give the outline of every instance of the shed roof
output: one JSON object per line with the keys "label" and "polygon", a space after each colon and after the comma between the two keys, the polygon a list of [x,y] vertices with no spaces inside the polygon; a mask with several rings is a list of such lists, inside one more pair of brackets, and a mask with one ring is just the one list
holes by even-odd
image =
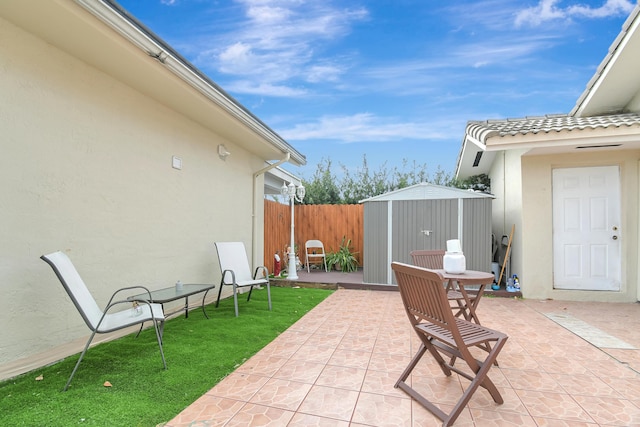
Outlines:
{"label": "shed roof", "polygon": [[464,190],[452,187],[448,187],[429,183],[420,183],[412,186],[392,191],[387,193],[362,200],[360,203],[375,201],[415,200],[428,200],[451,199],[478,198],[493,198],[493,195],[471,190]]}

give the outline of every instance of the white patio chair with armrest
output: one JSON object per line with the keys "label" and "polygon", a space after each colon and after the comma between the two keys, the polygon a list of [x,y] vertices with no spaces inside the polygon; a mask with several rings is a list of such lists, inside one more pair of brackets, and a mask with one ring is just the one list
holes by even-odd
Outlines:
{"label": "white patio chair with armrest", "polygon": [[322,261],[324,264],[325,271],[328,272],[326,260],[326,256],[323,243],[319,240],[308,240],[305,244],[305,264],[306,262],[308,272],[310,272],[310,261]]}
{"label": "white patio chair with armrest", "polygon": [[122,304],[131,306],[134,301],[125,299],[119,300],[113,300],[119,292],[135,289],[142,289],[149,293],[148,289],[142,286],[127,287],[116,290],[111,297],[104,310],[101,310],[74,266],[68,256],[62,252],[58,251],[50,254],[41,256],[41,259],[48,263],[52,268],[80,314],[89,328],[92,332],[63,390],[67,390],[78,368],[96,333],[108,333],[136,325],[142,326],[144,322],[151,321],[154,326],[164,368],[167,368],[162,346],[162,333],[165,319],[161,304],[150,303],[145,300],[134,300],[138,303],[137,310],[131,309],[108,312],[113,308]]}
{"label": "white patio chair with armrest", "polygon": [[[244,244],[243,242],[215,242],[222,276],[216,306],[218,307],[223,286],[228,285],[233,287],[233,293],[235,312],[237,318],[239,314],[238,309],[237,294],[238,288],[247,287],[251,287],[246,300],[249,301],[254,286],[266,285],[268,300],[268,309],[272,309],[269,280],[269,274],[266,266],[257,266],[252,277]],[[261,271],[261,277],[258,275]]]}

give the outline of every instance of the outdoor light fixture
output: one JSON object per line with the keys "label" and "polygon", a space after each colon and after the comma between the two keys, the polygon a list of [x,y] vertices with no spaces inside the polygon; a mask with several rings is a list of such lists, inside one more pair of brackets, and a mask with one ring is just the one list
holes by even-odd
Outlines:
{"label": "outdoor light fixture", "polygon": [[226,148],[223,144],[219,144],[221,145],[218,145],[218,152],[220,159],[225,160],[231,154]]}
{"label": "outdoor light fixture", "polygon": [[292,181],[288,186],[283,182],[281,189],[281,194],[289,200],[291,207],[291,235],[289,257],[288,272],[287,278],[290,280],[298,280],[296,265],[295,240],[294,233],[294,201],[296,200],[300,203],[302,202],[306,193],[305,187],[301,184],[296,188]]}

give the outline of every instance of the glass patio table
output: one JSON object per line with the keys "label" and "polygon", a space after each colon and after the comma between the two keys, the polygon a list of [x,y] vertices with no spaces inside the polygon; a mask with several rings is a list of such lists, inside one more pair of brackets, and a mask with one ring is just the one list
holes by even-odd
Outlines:
{"label": "glass patio table", "polygon": [[[151,299],[149,300],[149,293],[143,293],[129,297],[127,298],[130,300],[147,300],[151,303],[158,303],[162,305],[164,311],[164,304],[184,298],[185,300],[184,310],[185,314],[185,318],[188,318],[189,298],[191,296],[204,292],[202,300],[202,310],[206,318],[208,319],[205,309],[205,301],[207,293],[216,286],[212,284],[182,284],[182,287],[173,286],[156,290],[150,292]],[[173,314],[182,310],[182,308],[179,310],[169,314]]]}

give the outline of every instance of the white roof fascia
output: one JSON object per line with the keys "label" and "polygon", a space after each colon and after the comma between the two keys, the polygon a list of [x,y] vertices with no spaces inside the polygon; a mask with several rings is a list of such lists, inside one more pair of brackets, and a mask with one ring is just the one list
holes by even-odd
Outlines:
{"label": "white roof fascia", "polygon": [[[622,26],[621,31],[611,45],[606,56],[599,65],[594,75],[587,84],[585,89],[568,115],[580,117],[584,115],[584,111],[590,108],[590,104],[592,100],[597,94],[599,89],[606,80],[609,74],[614,68],[618,59],[623,52],[631,37],[640,25],[640,19],[636,19],[640,14],[640,2],[636,6]],[[635,51],[629,55],[639,55]]]}
{"label": "white roof fascia", "polygon": [[604,131],[592,131],[594,135],[589,135],[583,132],[573,132],[567,131],[551,136],[548,134],[532,134],[500,137],[498,136],[490,137],[491,141],[487,147],[487,151],[493,152],[514,149],[522,149],[526,150],[553,147],[574,147],[578,142],[581,146],[596,145],[611,145],[619,143],[633,143],[638,141],[638,127],[634,129],[619,129]]}

